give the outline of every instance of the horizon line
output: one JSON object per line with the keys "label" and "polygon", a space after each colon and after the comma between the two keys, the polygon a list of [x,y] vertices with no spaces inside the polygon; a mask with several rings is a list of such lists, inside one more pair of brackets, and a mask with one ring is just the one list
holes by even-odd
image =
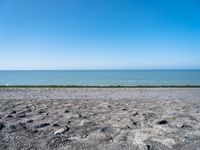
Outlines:
{"label": "horizon line", "polygon": [[134,71],[151,70],[200,70],[200,68],[155,68],[147,69],[149,68],[139,69],[124,69],[118,68],[120,69],[0,69],[0,71],[124,71],[122,70],[126,71],[131,70],[129,71],[133,70],[132,71],[136,70]]}

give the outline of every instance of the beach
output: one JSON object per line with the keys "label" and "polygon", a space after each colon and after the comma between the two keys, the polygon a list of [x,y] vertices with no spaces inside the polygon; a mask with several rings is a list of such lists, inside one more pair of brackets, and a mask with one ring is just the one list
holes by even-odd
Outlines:
{"label": "beach", "polygon": [[196,150],[200,149],[200,88],[122,88],[0,88],[0,150],[50,150],[54,149],[59,150],[166,150],[170,149],[191,150]]}

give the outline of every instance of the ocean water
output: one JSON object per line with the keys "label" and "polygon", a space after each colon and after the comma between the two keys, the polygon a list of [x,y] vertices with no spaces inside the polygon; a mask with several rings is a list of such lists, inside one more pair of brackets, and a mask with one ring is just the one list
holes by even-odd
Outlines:
{"label": "ocean water", "polygon": [[65,70],[59,71],[0,71],[0,85],[91,85],[103,86],[114,85],[131,86],[150,85],[148,86],[155,85],[200,85],[200,70],[79,70],[73,71]]}

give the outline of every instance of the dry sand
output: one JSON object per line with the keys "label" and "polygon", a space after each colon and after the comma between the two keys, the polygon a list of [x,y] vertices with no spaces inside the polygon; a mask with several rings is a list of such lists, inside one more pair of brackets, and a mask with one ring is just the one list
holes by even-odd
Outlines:
{"label": "dry sand", "polygon": [[2,88],[0,91],[0,150],[46,150],[50,149],[63,150],[155,150],[176,149],[195,150],[200,149],[200,88],[134,88],[56,88],[54,89],[50,88]]}

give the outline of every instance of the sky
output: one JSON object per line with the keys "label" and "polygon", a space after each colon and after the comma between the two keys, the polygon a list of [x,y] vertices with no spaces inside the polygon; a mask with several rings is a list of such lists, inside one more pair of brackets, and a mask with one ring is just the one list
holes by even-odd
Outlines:
{"label": "sky", "polygon": [[0,70],[10,70],[65,69],[200,69],[200,0],[0,0]]}

